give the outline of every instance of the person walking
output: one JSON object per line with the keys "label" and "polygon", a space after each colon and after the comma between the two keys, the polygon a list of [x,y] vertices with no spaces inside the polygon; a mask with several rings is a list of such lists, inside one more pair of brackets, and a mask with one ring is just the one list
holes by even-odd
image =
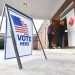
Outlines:
{"label": "person walking", "polygon": [[53,23],[51,23],[48,27],[48,37],[49,45],[49,49],[52,48],[52,41],[54,32],[53,29]]}
{"label": "person walking", "polygon": [[60,24],[58,29],[57,38],[57,46],[58,48],[62,48],[62,41],[65,30],[64,25],[64,21],[60,21]]}

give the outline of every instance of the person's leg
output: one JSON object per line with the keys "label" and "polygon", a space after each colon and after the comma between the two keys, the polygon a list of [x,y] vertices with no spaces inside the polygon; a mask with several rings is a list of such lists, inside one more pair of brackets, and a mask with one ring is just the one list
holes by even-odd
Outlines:
{"label": "person's leg", "polygon": [[57,41],[57,47],[60,48],[62,47],[62,39],[61,34],[58,34]]}
{"label": "person's leg", "polygon": [[57,47],[59,47],[59,42],[60,44],[59,38],[60,40],[59,33],[57,36]]}
{"label": "person's leg", "polygon": [[51,41],[52,43],[52,34],[48,34],[48,38],[49,44],[49,48],[52,48]]}
{"label": "person's leg", "polygon": [[60,42],[60,46],[62,49],[62,38],[61,36]]}
{"label": "person's leg", "polygon": [[48,49],[50,44],[49,39],[49,33],[48,35]]}
{"label": "person's leg", "polygon": [[58,47],[62,48],[62,37],[60,36],[58,40]]}

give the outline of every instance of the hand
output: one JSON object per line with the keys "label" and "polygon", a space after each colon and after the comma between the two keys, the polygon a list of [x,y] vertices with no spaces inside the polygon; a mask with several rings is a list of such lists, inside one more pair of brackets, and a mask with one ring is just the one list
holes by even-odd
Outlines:
{"label": "hand", "polygon": [[54,34],[54,32],[51,33]]}

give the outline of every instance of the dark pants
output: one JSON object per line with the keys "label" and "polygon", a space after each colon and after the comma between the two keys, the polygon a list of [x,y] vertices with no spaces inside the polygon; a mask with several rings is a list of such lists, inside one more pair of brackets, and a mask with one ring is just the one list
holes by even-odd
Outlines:
{"label": "dark pants", "polygon": [[48,38],[49,44],[49,48],[52,48],[52,43],[51,45],[53,36],[52,34],[48,34]]}
{"label": "dark pants", "polygon": [[58,34],[57,41],[57,45],[58,47],[62,47],[62,42],[63,36],[60,34]]}

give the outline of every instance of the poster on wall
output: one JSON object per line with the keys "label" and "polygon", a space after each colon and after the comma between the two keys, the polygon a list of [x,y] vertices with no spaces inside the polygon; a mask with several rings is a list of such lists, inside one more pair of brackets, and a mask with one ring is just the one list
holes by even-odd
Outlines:
{"label": "poster on wall", "polygon": [[[9,16],[8,18],[8,15],[6,15],[6,26],[5,41],[5,59],[14,58],[16,57],[14,50],[14,47],[12,41],[13,41],[11,35],[12,37],[11,33],[11,29],[9,21],[9,18],[10,18],[11,23],[13,32],[14,34],[15,39],[16,43],[16,46],[18,50],[19,54],[19,56],[25,56],[33,54],[32,53],[32,45],[33,47],[32,43],[32,39],[33,33],[32,29],[33,27],[33,23],[32,18],[29,17],[23,14],[18,11],[11,8],[8,8]],[[7,13],[7,11],[5,12]]]}
{"label": "poster on wall", "polygon": [[70,47],[75,46],[75,18],[74,9],[72,9],[66,16],[67,20],[67,24],[68,34],[68,44]]}

